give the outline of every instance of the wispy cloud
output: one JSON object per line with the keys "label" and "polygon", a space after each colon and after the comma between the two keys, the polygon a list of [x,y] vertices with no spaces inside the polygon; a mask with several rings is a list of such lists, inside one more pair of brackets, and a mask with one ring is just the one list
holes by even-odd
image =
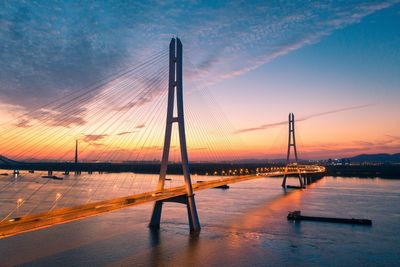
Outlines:
{"label": "wispy cloud", "polygon": [[102,140],[110,135],[106,134],[88,134],[83,137],[83,141],[88,142],[93,142]]}
{"label": "wispy cloud", "polygon": [[338,109],[329,111],[323,112],[318,113],[309,115],[305,117],[303,117],[297,120],[298,121],[303,121],[316,117],[332,114],[341,112],[348,111],[365,108],[372,106],[374,105],[372,104],[365,104],[363,105],[355,106]]}
{"label": "wispy cloud", "polygon": [[135,131],[124,131],[126,132],[121,132],[115,135],[120,136],[125,135],[133,133],[135,133]]}
{"label": "wispy cloud", "polygon": [[[189,73],[191,78],[195,83],[205,86],[249,72],[279,57],[301,48],[309,44],[315,43],[336,30],[358,22],[366,16],[380,10],[392,6],[400,1],[348,1],[344,3],[328,1],[323,4],[311,1],[294,3],[290,6],[278,6],[273,3],[266,1],[254,3],[250,2],[245,6],[232,4],[231,11],[219,11],[211,12],[220,20],[202,24],[200,33],[210,32],[212,42],[206,36],[204,42],[198,39],[199,47],[213,46],[213,48],[200,59],[194,59]],[[216,31],[218,37],[224,41],[212,39]],[[233,10],[242,10],[239,15]],[[225,14],[215,14],[215,12],[222,12]],[[231,16],[237,16],[233,20]]]}
{"label": "wispy cloud", "polygon": [[[250,1],[244,2],[230,1],[213,5],[195,1],[182,3],[178,1],[157,2],[151,1],[132,2],[126,1],[116,3],[100,1],[61,1],[51,2],[29,1],[0,2],[0,85],[0,102],[22,106],[28,110],[67,93],[77,92],[82,88],[142,60],[167,46],[169,38],[178,34],[184,42],[185,56],[185,72],[187,81],[200,87],[239,75],[252,70],[280,56],[287,54],[308,44],[317,42],[323,37],[330,34],[335,30],[360,21],[365,16],[400,2],[397,0],[367,0],[363,1],[306,1],[282,3],[271,1]],[[156,90],[153,94],[128,104],[127,108],[151,101],[160,94]]]}
{"label": "wispy cloud", "polygon": [[75,106],[77,107],[71,106],[67,112],[56,110],[42,108],[34,111],[30,113],[25,113],[19,117],[18,121],[14,126],[22,128],[27,128],[33,125],[38,122],[44,125],[53,126],[59,126],[67,128],[74,126],[84,125],[86,122],[84,116],[87,111],[85,107]]}
{"label": "wispy cloud", "polygon": [[[371,104],[364,104],[366,105],[361,105],[357,106],[349,107],[333,110],[312,114],[304,117],[296,118],[296,122],[299,122],[308,120],[313,118],[341,112],[349,111],[364,108],[371,106],[373,105]],[[280,122],[265,124],[254,127],[248,128],[240,129],[234,132],[235,134],[250,132],[256,131],[263,130],[279,126],[288,124],[288,121],[280,121]]]}
{"label": "wispy cloud", "polygon": [[400,142],[400,136],[390,135],[386,134],[388,135],[385,135],[393,140],[399,140]]}
{"label": "wispy cloud", "polygon": [[32,125],[30,125],[30,120],[22,118],[15,124],[16,127],[23,128],[28,128]]}

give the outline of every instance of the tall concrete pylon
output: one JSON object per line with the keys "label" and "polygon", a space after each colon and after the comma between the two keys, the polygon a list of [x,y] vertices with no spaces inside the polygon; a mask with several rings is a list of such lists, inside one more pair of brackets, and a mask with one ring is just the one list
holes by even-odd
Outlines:
{"label": "tall concrete pylon", "polygon": [[74,166],[75,170],[75,174],[80,176],[81,172],[78,168],[79,153],[78,148],[78,140],[76,140],[75,145],[75,155],[74,162],[75,168]]}
{"label": "tall concrete pylon", "polygon": [[305,186],[298,166],[298,158],[296,145],[295,132],[295,122],[294,115],[293,113],[289,113],[288,122],[289,135],[288,136],[288,147],[287,151],[286,164],[285,173],[283,177],[282,187],[286,188],[287,173],[290,166],[290,155],[291,147],[293,147],[293,149],[295,157],[294,166],[297,170],[301,189]]}
{"label": "tall concrete pylon", "polygon": [[76,165],[78,162],[78,140],[76,140],[75,149],[75,158],[74,161]]}
{"label": "tall concrete pylon", "polygon": [[[169,199],[157,201],[154,206],[152,215],[149,227],[154,228],[159,228],[160,224],[163,202],[176,202],[186,204],[187,208],[189,225],[191,233],[200,231],[200,225],[196,208],[194,195],[191,182],[187,150],[184,120],[183,92],[182,69],[182,44],[179,38],[172,38],[169,47],[169,76],[168,101],[166,127],[163,152],[157,191],[160,192],[164,190],[165,180],[167,172],[168,163],[171,140],[172,128],[173,123],[178,123],[178,128],[179,136],[182,167],[185,183],[186,194],[180,197],[176,197]],[[177,116],[174,118],[174,104],[175,96],[176,94]]]}

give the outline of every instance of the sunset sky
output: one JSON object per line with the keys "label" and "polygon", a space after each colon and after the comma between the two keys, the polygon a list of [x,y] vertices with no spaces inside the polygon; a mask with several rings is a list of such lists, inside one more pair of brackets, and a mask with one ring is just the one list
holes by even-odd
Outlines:
{"label": "sunset sky", "polygon": [[[1,129],[0,154],[13,158],[72,159],[75,138],[79,140],[86,160],[118,160],[159,159],[163,137],[166,105],[167,49],[171,37],[178,36],[182,41],[184,48],[184,83],[189,157],[193,160],[214,160],[246,158],[284,158],[287,139],[287,119],[289,112],[293,112],[297,120],[296,129],[300,158],[319,159],[351,156],[363,153],[400,153],[400,1],[181,1],[66,1],[0,1],[0,115]],[[128,68],[147,61],[156,54],[161,55],[155,64],[134,77],[122,78],[108,82],[88,98],[82,97],[77,105],[67,106],[71,95],[80,95],[89,87]],[[173,134],[172,160],[178,160],[177,135]],[[52,102],[47,108],[37,109]]]}

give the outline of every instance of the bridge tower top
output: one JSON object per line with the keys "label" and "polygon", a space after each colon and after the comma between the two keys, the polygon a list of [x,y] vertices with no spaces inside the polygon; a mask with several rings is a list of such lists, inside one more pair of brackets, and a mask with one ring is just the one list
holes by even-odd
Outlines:
{"label": "bridge tower top", "polygon": [[298,157],[296,145],[295,132],[295,122],[294,115],[293,113],[289,113],[288,126],[289,126],[288,145],[287,156],[286,160],[286,164],[289,164],[290,162],[290,152],[292,146],[293,148],[295,159],[295,163],[298,163]]}

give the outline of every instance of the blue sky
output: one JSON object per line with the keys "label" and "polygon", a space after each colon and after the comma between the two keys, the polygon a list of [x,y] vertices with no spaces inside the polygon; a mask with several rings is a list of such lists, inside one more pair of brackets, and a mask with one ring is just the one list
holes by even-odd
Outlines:
{"label": "blue sky", "polygon": [[[296,102],[301,107],[301,97],[304,96],[303,102],[322,108],[337,108],[341,106],[371,103],[375,103],[381,100],[391,104],[397,103],[400,98],[400,92],[399,88],[400,82],[400,36],[399,32],[400,24],[399,16],[400,12],[400,5],[396,5],[391,8],[380,11],[366,17],[362,21],[337,30],[313,44],[307,45],[284,56],[279,57],[251,72],[216,85],[214,87],[226,88],[223,93],[237,89],[240,96],[242,89],[248,87],[249,81],[252,81],[252,89],[253,95],[249,94],[247,98],[256,100],[262,95],[270,99],[285,97],[292,107],[296,110]],[[317,97],[318,101],[314,101],[313,97]]]}
{"label": "blue sky", "polygon": [[56,92],[62,90],[73,90],[78,86],[90,82],[131,64],[163,48],[167,40],[174,35],[179,35],[185,44],[187,80],[195,82],[197,86],[202,86],[235,76],[263,65],[276,57],[288,54],[311,43],[316,43],[336,30],[358,22],[365,16],[392,5],[398,1],[320,1],[228,1],[198,1],[188,2],[170,1],[160,2],[144,1],[140,2],[130,1],[7,1],[1,2],[1,54],[3,86],[1,92],[3,97],[16,102],[21,101],[18,94],[23,93],[33,96],[39,91],[46,90]]}
{"label": "blue sky", "polygon": [[[298,123],[298,127],[305,131],[304,135],[312,136],[306,143],[330,144],[332,151],[326,151],[339,156],[343,154],[349,155],[361,152],[397,152],[399,148],[398,139],[393,141],[390,136],[398,137],[400,108],[398,104],[400,99],[400,18],[400,5],[398,4],[389,8],[375,12],[365,17],[360,21],[334,31],[318,41],[279,57],[255,70],[212,86],[217,98],[227,107],[232,106],[228,111],[235,125],[243,125],[237,128],[256,128],[261,125],[285,121],[288,112],[293,112],[300,118],[313,114],[345,108],[364,106],[362,108],[315,118],[309,121]],[[277,135],[281,135],[283,131],[261,130],[259,134],[244,136],[244,138],[262,140],[275,140]],[[343,151],[342,146],[350,146],[353,150]],[[392,144],[389,146],[381,145],[388,142]],[[247,91],[244,98],[242,90]],[[223,97],[229,94],[229,98]],[[271,147],[266,146],[265,150]]]}

